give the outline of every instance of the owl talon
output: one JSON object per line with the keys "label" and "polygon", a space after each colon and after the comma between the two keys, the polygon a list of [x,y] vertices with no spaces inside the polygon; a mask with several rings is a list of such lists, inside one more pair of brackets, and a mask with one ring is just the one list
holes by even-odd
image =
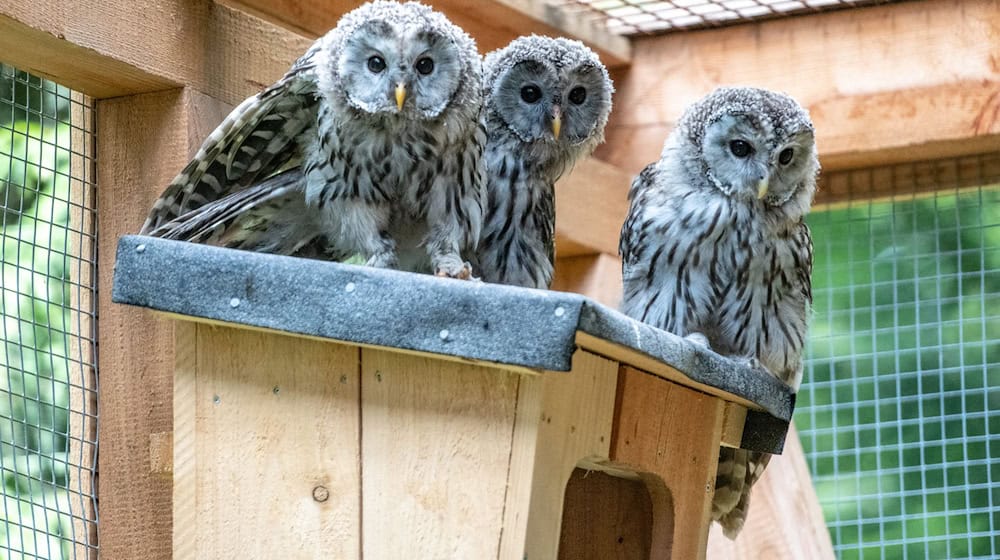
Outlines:
{"label": "owl talon", "polygon": [[466,262],[461,264],[461,268],[450,266],[445,266],[439,267],[435,274],[438,277],[452,278],[466,280],[474,279],[472,275],[472,268],[470,263]]}
{"label": "owl talon", "polygon": [[684,338],[689,341],[700,346],[711,349],[707,338],[704,334],[696,332],[688,333]]}

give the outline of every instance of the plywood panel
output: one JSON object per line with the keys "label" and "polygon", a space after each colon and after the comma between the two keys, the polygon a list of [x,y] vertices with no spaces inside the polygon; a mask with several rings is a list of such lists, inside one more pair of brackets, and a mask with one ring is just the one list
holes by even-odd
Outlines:
{"label": "plywood panel", "polygon": [[[360,499],[359,348],[245,330],[198,325],[194,393],[177,391],[176,411],[195,414],[177,419],[178,455],[183,458],[187,438],[194,437],[194,503],[175,503],[177,524],[191,521],[197,529],[194,558],[265,558],[280,550],[282,558],[358,558],[360,541]],[[179,496],[186,492],[191,472],[175,481]],[[177,539],[178,553],[189,550],[190,543]],[[194,520],[187,516],[194,507]]]}
{"label": "plywood panel", "polygon": [[511,441],[520,376],[509,371],[376,350],[362,349],[362,492],[364,497],[362,549],[365,560],[387,560],[399,558],[401,553],[413,558],[495,558],[503,524],[507,474],[511,458]]}

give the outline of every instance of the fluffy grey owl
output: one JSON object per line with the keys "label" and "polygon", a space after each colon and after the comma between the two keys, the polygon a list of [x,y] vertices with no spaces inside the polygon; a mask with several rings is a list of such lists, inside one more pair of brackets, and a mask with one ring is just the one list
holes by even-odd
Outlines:
{"label": "fluffy grey owl", "polygon": [[547,289],[553,277],[555,209],[553,184],[579,159],[588,156],[604,138],[604,129],[611,107],[612,84],[607,71],[595,53],[578,41],[532,36],[517,39],[506,47],[488,54],[484,64],[488,139],[485,156],[488,173],[488,197],[486,217],[476,258],[476,270],[484,281]]}
{"label": "fluffy grey owl", "polygon": [[[624,285],[623,311],[629,316],[681,336],[707,342],[717,353],[758,362],[796,391],[800,382],[811,295],[812,242],[803,218],[812,203],[819,167],[812,124],[806,111],[787,95],[751,88],[721,88],[688,108],[666,141],[660,160],[646,167],[634,181],[629,194],[631,206],[620,237]],[[761,475],[770,455],[722,447],[712,513],[728,537],[735,538],[746,519],[750,487]]]}
{"label": "fluffy grey owl", "polygon": [[[399,253],[414,254],[419,245],[428,269],[446,276],[467,277],[470,271],[461,254],[474,249],[482,224],[485,181],[481,62],[472,39],[442,15],[421,4],[373,1],[343,16],[335,28],[315,43],[280,81],[238,106],[205,142],[200,151],[155,204],[142,231],[175,238],[175,218],[186,216],[185,225],[209,237],[226,229],[216,218],[252,201],[263,207],[296,190],[293,204],[283,207],[301,219],[285,222],[288,237],[279,241],[295,246],[318,245],[329,255],[362,254],[372,266],[397,267]],[[230,203],[200,215],[198,209],[225,197]],[[269,177],[284,167],[302,166],[276,182]],[[246,239],[235,239],[229,244],[239,247]]]}

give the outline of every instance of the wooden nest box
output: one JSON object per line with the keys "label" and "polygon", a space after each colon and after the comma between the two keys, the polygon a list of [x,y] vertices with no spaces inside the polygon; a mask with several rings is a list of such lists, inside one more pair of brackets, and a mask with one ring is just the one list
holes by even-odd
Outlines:
{"label": "wooden nest box", "polygon": [[719,445],[780,453],[794,402],[787,388],[762,371],[751,370],[679,338],[644,325],[580,296],[230,250],[129,235],[119,243],[112,300],[165,312],[176,318],[172,445],[160,460],[173,483],[173,557],[178,558],[499,559],[611,558],[704,559]]}

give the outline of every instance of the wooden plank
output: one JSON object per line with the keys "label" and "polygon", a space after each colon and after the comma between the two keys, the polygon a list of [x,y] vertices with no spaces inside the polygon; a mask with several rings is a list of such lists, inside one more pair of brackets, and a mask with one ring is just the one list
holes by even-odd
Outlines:
{"label": "wooden plank", "polygon": [[718,462],[718,450],[723,427],[724,400],[689,389],[624,365],[620,371],[611,449],[611,460],[642,473],[652,499],[653,518],[650,559],[696,560],[705,558],[711,512],[711,505]]}
{"label": "wooden plank", "polygon": [[[542,0],[428,0],[426,3],[443,12],[455,23],[475,38],[481,51],[485,53],[505,46],[513,39],[523,35],[536,34],[554,36],[565,36],[581,40],[597,52],[604,63],[611,68],[627,65],[631,55],[631,46],[626,38],[609,32],[600,22],[574,14],[548,4]],[[224,3],[243,9],[253,14],[311,37],[318,37],[334,27],[342,14],[360,5],[356,0],[220,0]]]}
{"label": "wooden plank", "polygon": [[[583,332],[578,332],[576,339],[577,344],[588,351],[641,369],[652,375],[662,378],[692,389],[753,410],[763,410],[759,405],[741,397],[726,392],[712,386],[696,382],[683,373],[668,365],[647,356],[635,350],[593,336]],[[738,445],[738,441],[733,444]]]}
{"label": "wooden plank", "polygon": [[[194,437],[194,502],[175,504],[175,526],[181,536],[180,524],[193,522],[196,531],[195,552],[188,558],[266,558],[279,551],[288,558],[360,558],[360,352],[358,348],[236,329],[198,325],[194,393],[176,391],[175,397],[194,402],[175,402],[176,410],[187,412],[175,427],[181,457],[188,442],[180,439]],[[190,472],[186,478],[175,480],[176,496],[189,492]],[[190,543],[177,539],[175,558],[189,552]]]}
{"label": "wooden plank", "polygon": [[108,98],[187,85],[218,99],[234,104],[278,79],[308,47],[310,40],[239,11],[220,6],[209,0],[151,0],[137,4],[115,0],[97,0],[89,2],[69,2],[62,0],[10,0],[0,5],[0,59],[35,74],[52,78],[62,84],[97,98]]}
{"label": "wooden plank", "polygon": [[[114,253],[113,249],[98,251],[98,297],[101,392],[98,397],[101,412],[99,470],[101,474],[99,535],[103,559],[154,559],[171,557],[171,522],[172,488],[170,476],[151,463],[151,447],[163,442],[162,434],[172,433],[172,381],[174,366],[174,341],[172,324],[135,308],[110,303]],[[113,248],[120,235],[138,230],[152,202],[197,146],[188,133],[199,118],[215,119],[212,101],[194,92],[171,91],[120,98],[97,102],[97,172],[102,185],[97,191],[100,219],[97,225],[98,247]]]}
{"label": "wooden plank", "polygon": [[756,560],[764,558],[771,560],[831,560],[835,558],[830,537],[811,480],[798,435],[793,425],[787,437],[783,454],[772,458],[762,477],[754,486],[747,522],[736,541],[728,540],[714,523],[709,540],[708,560]]}
{"label": "wooden plank", "polygon": [[886,199],[895,195],[907,196],[936,191],[951,191],[991,184],[1000,183],[1000,152],[995,152],[954,158],[938,159],[861,169],[838,171],[822,174],[815,204],[836,204],[854,200],[872,201]]}
{"label": "wooden plank", "polygon": [[[173,386],[173,426],[171,446],[171,469],[173,482],[172,499],[172,536],[173,558],[186,559],[198,557],[198,537],[199,531],[197,498],[198,494],[197,447],[198,441],[196,425],[198,366],[198,324],[186,321],[175,321],[174,328],[176,353]],[[203,457],[204,461],[213,461],[215,457]]]}
{"label": "wooden plank", "polygon": [[611,421],[614,408],[614,389],[617,382],[617,363],[583,351],[578,351],[573,357],[573,370],[569,373],[552,373],[537,377],[525,377],[521,379],[517,403],[517,419],[514,430],[503,525],[504,529],[499,555],[501,559],[518,560],[522,558],[555,558],[558,552],[567,482],[577,465],[596,465],[608,461],[611,436]]}
{"label": "wooden plank", "polygon": [[404,551],[408,558],[495,558],[504,526],[504,501],[520,375],[507,371],[364,348],[362,352],[361,474],[362,478],[362,554],[366,560],[396,559]]}
{"label": "wooden plank", "polygon": [[618,308],[621,301],[622,293],[621,262],[618,257],[602,253],[564,258],[557,258],[555,269],[555,275],[551,289],[582,294],[612,308]]}
{"label": "wooden plank", "polygon": [[556,226],[556,253],[559,258],[600,252],[617,256],[620,231],[628,209],[627,192],[632,179],[631,175],[609,164],[594,158],[589,158],[578,163],[572,171],[561,179],[555,187],[557,215]]}
{"label": "wooden plank", "polygon": [[75,558],[97,559],[96,474],[97,446],[97,381],[94,366],[96,359],[95,330],[96,290],[95,262],[97,258],[95,211],[93,117],[92,102],[80,93],[71,92],[70,122],[72,126],[70,141],[70,159],[69,228],[67,234],[67,251],[69,255],[70,294],[69,351],[69,449],[68,460],[72,466],[69,470],[68,491],[70,495],[70,508],[73,513],[72,536]]}
{"label": "wooden plank", "polygon": [[729,84],[750,85],[786,91],[811,110],[824,171],[995,151],[1000,142],[1000,67],[996,55],[998,44],[995,31],[1000,24],[1000,0],[963,0],[958,3],[923,0],[774,20],[710,30],[635,39],[632,70],[620,81],[606,143],[597,154],[630,173],[637,173],[648,163],[658,159],[664,139],[685,107],[717,86]]}

